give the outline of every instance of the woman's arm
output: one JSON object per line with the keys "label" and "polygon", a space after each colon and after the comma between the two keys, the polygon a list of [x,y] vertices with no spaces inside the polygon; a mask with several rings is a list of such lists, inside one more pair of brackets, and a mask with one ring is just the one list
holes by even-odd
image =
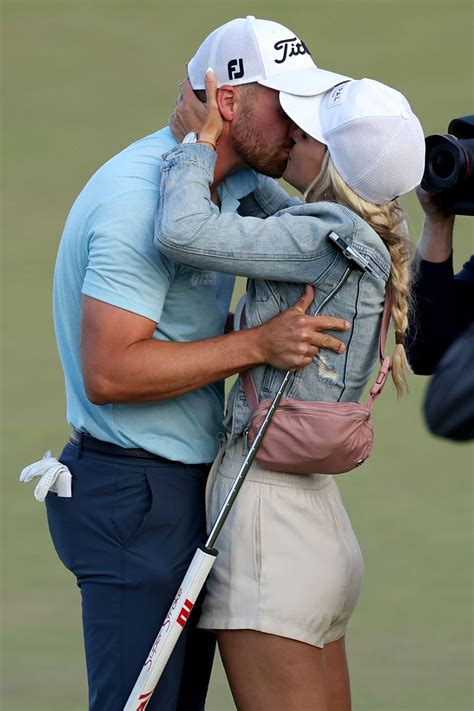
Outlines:
{"label": "woman's arm", "polygon": [[234,213],[219,213],[211,201],[210,194],[216,153],[206,145],[192,144],[177,147],[163,157],[160,202],[155,228],[155,245],[174,261],[191,266],[254,278],[315,284],[335,258],[335,251],[326,236],[333,230],[344,238],[349,238],[357,229],[351,212],[333,203],[322,203],[296,207],[263,220],[255,217],[242,217]]}
{"label": "woman's arm", "polygon": [[291,198],[275,179],[257,173],[258,183],[254,190],[248,195],[240,200],[240,207],[238,211],[238,215],[266,218],[280,211],[296,205],[301,205],[305,203],[299,198],[295,197]]}

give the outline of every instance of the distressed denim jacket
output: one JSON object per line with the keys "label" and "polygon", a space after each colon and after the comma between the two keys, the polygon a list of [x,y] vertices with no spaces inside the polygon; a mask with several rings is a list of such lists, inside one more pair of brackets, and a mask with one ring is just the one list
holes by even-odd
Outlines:
{"label": "distressed denim jacket", "polygon": [[[270,179],[261,177],[251,198],[242,207],[247,216],[231,213],[220,213],[210,199],[216,153],[206,146],[193,144],[177,147],[163,157],[159,208],[156,221],[155,244],[167,256],[180,263],[198,268],[248,277],[246,304],[247,327],[258,326],[296,303],[308,283],[315,286],[315,300],[310,314],[340,280],[349,262],[327,237],[332,230],[369,259],[374,275],[354,269],[342,288],[321,312],[346,319],[352,326],[348,332],[335,334],[347,345],[342,355],[328,350],[319,352],[309,366],[296,372],[285,396],[300,400],[317,400],[331,402],[358,400],[373,371],[378,355],[378,340],[386,286],[391,266],[389,253],[381,239],[369,225],[349,209],[334,203],[324,202],[305,204],[291,199]],[[250,414],[242,385],[238,378],[229,396],[225,425],[233,440],[245,430]],[[260,400],[274,396],[285,374],[268,364],[251,369]],[[290,204],[272,215],[272,210]]]}

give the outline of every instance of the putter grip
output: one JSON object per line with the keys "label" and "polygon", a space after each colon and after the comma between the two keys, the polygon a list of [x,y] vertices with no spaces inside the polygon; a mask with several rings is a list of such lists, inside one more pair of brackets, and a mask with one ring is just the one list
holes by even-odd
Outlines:
{"label": "putter grip", "polygon": [[203,587],[216,558],[217,550],[205,548],[198,548],[157,636],[125,706],[123,711],[144,711],[150,699],[168,660],[185,625],[199,594]]}

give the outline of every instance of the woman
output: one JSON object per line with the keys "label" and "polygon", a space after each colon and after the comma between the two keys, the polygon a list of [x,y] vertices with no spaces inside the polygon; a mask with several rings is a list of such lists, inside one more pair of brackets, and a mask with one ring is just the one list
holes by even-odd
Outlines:
{"label": "woman", "polygon": [[[397,335],[392,374],[398,393],[403,392],[408,368],[403,345],[408,309],[408,246],[404,216],[397,198],[420,183],[424,162],[424,141],[421,126],[401,93],[368,79],[347,82],[318,97],[299,97],[280,93],[280,104],[296,125],[292,131],[294,143],[284,177],[304,194],[307,204],[299,203],[266,219],[219,213],[210,201],[217,142],[224,126],[216,103],[216,88],[212,71],[207,74],[208,115],[200,135],[202,145],[184,145],[167,154],[162,165],[161,207],[157,225],[157,245],[170,257],[187,265],[250,277],[246,299],[246,321],[251,328],[294,303],[307,282],[316,286],[315,304],[320,303],[338,281],[347,263],[326,238],[332,230],[365,254],[375,274],[353,273],[331,302],[331,311],[352,323],[343,354],[317,354],[308,368],[297,372],[286,396],[301,400],[354,401],[359,398],[376,362],[380,322],[387,283],[392,290],[392,315]],[[349,679],[345,653],[345,630],[361,589],[363,563],[361,553],[332,476],[284,474],[265,470],[254,462],[219,540],[219,555],[210,577],[200,626],[216,630],[221,654],[237,707],[244,710],[347,711],[351,708]],[[214,521],[246,453],[245,430],[250,414],[240,379],[229,396],[226,444],[214,466],[209,485],[209,520]],[[268,366],[252,370],[260,400],[275,395],[284,374]]]}

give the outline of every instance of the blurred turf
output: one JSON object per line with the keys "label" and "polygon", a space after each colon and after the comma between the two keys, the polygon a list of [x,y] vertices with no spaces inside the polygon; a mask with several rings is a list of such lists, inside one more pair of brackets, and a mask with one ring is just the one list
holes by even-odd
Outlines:
{"label": "blurred turf", "polygon": [[[2,345],[2,711],[78,711],[86,707],[78,590],[57,559],[48,537],[43,508],[16,480],[20,469],[50,447],[58,454],[66,436],[62,374],[55,349],[50,306],[51,280],[58,241],[69,206],[93,170],[120,148],[166,123],[187,61],[208,31],[235,16],[250,14],[283,22],[303,36],[319,65],[354,76],[370,76],[392,84],[407,94],[427,133],[444,132],[451,117],[472,113],[472,3],[463,1],[397,0],[301,2],[292,6],[287,2],[173,2],[135,0],[59,1],[12,0],[2,4],[3,100],[2,161],[3,166]],[[397,404],[389,391],[376,409],[376,445],[373,457],[362,469],[339,481],[365,556],[367,582],[352,623],[349,644],[355,711],[467,711],[474,706],[471,681],[473,641],[472,617],[472,449],[435,440],[427,435],[419,412],[425,380],[414,377],[410,396]],[[217,662],[206,709],[224,711],[234,708],[220,666]],[[456,259],[458,266],[472,251],[472,217],[457,220]],[[415,238],[422,219],[412,196],[407,201]]]}

